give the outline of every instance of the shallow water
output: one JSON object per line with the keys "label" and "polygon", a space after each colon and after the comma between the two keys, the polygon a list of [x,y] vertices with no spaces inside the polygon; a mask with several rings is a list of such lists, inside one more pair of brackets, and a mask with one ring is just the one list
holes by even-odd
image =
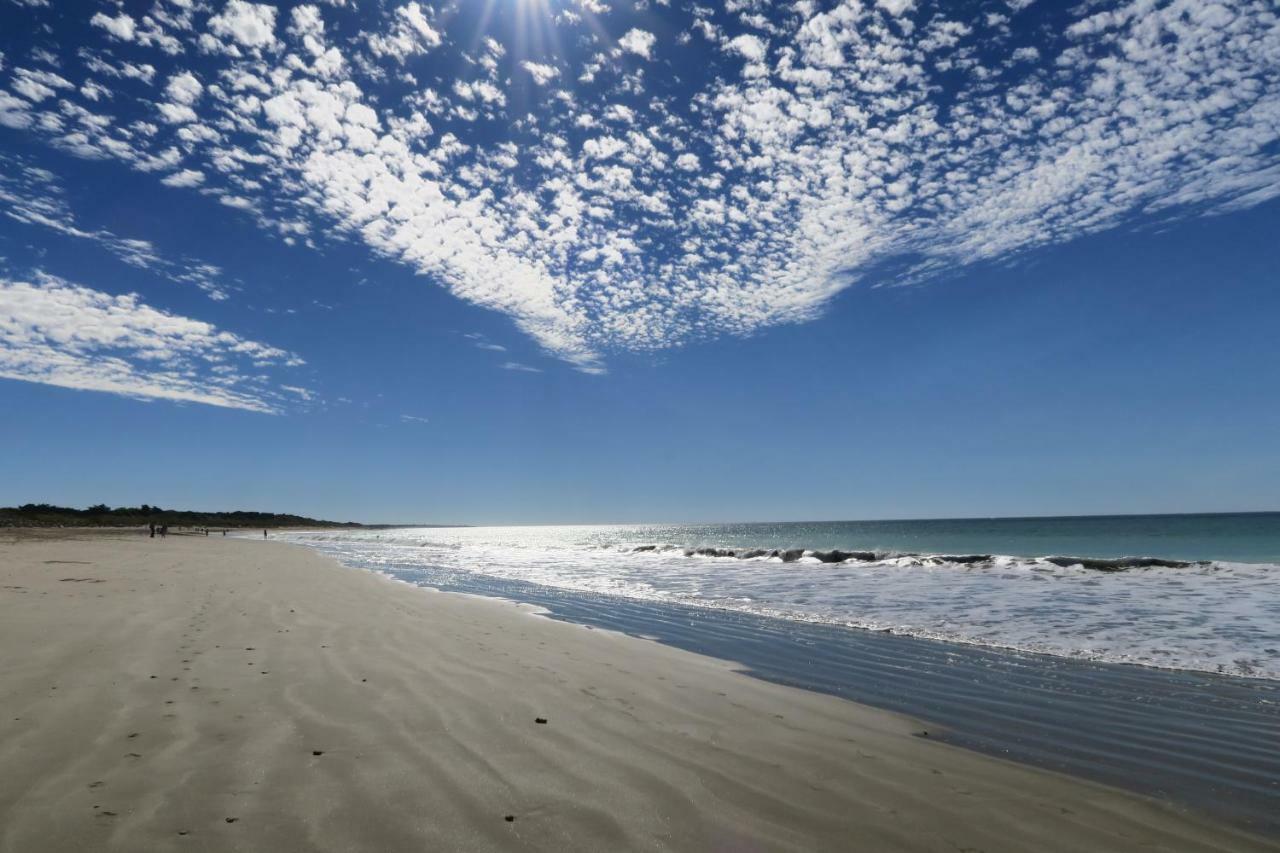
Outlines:
{"label": "shallow water", "polygon": [[[285,538],[313,545],[346,561],[417,583],[427,575],[464,582],[469,574],[565,590],[754,615],[796,622],[826,624],[1081,659],[1280,680],[1280,513],[1233,515],[707,525],[529,526],[460,528],[415,528],[284,534]],[[1137,556],[1160,565],[1097,562]]]}

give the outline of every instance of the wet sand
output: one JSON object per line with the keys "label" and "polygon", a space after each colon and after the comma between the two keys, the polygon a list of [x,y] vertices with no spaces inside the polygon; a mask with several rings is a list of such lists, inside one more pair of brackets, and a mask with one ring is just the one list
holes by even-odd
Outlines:
{"label": "wet sand", "polygon": [[1280,846],[1118,790],[987,757],[921,735],[923,723],[847,701],[749,678],[725,662],[621,635],[545,619],[511,603],[421,590],[340,566],[307,550],[270,542],[198,537],[155,540],[124,533],[80,538],[43,538],[0,545],[0,850],[547,850],[1264,850]]}
{"label": "wet sand", "polygon": [[478,574],[414,567],[390,573],[413,583],[454,592],[502,598],[541,607],[554,618],[654,640],[692,652],[735,662],[735,669],[765,679],[928,720],[931,737],[1000,757],[1107,784],[1177,805],[1271,838],[1280,838],[1280,681],[1098,662],[941,641],[879,631],[772,618],[726,610],[587,593]]}

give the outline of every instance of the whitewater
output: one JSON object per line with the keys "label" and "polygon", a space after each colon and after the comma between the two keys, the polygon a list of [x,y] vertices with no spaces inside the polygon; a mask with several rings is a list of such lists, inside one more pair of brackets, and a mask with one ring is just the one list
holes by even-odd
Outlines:
{"label": "whitewater", "polygon": [[[1266,559],[1280,544],[1280,515],[1248,516],[1111,517],[1095,519],[1007,519],[976,522],[827,522],[814,524],[530,526],[291,532],[282,537],[317,548],[352,566],[374,570],[413,584],[467,589],[484,578],[534,584],[584,596],[601,596],[742,612],[782,620],[825,624],[1072,658],[1280,680],[1280,560]],[[917,545],[1011,544],[1023,551],[1049,545],[1075,549],[1031,555],[972,549],[911,550]]]}

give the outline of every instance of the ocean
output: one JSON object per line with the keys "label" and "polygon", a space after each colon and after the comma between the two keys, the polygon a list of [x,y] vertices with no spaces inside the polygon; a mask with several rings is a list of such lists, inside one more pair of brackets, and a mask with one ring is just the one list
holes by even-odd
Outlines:
{"label": "ocean", "polygon": [[820,624],[1091,661],[1208,672],[1259,679],[1280,679],[1280,513],[889,521],[411,528],[284,533],[283,538],[319,548],[346,563],[419,585],[526,598],[519,590],[550,590],[561,594],[679,606],[682,612],[727,611],[788,623]]}

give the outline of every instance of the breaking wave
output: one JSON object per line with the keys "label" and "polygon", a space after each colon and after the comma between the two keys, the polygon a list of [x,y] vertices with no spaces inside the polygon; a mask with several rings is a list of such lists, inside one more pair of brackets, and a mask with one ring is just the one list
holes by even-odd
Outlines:
{"label": "breaking wave", "polygon": [[1077,567],[1096,571],[1111,572],[1142,568],[1183,568],[1214,565],[1211,560],[1182,561],[1165,558],[1129,556],[1116,558],[1049,556],[1030,558],[985,554],[967,554],[963,555],[902,553],[882,551],[848,551],[836,549],[824,550],[795,548],[785,549],[698,547],[694,548],[665,544],[650,544],[623,548],[633,553],[664,553],[679,551],[684,557],[703,557],[776,560],[785,563],[805,561],[830,564],[851,562],[874,563],[893,562],[898,565],[928,565],[991,566],[1012,561],[1041,562],[1061,567]]}
{"label": "breaking wave", "polygon": [[[1273,559],[1271,520],[1238,522],[1260,527],[1252,552],[1267,555],[1262,561],[1190,558],[1232,553],[1244,539],[1235,531],[1216,539],[1199,538],[1204,547],[1169,546],[1178,530],[1168,521],[1156,536],[1146,529],[1122,539],[1104,540],[1097,528],[1119,522],[1071,521],[1084,532],[1070,541],[971,535],[967,544],[1005,545],[1007,550],[945,550],[921,539],[922,548],[894,548],[882,531],[852,531],[842,524],[758,525],[430,528],[294,533],[286,537],[319,548],[347,563],[417,584],[493,588],[492,580],[552,588],[570,595],[606,596],[748,613],[777,619],[838,625],[947,641],[1093,660],[1280,680],[1280,560]],[[1122,547],[1154,543],[1165,555],[1123,556]],[[1112,551],[1091,556],[1047,550],[1063,546]],[[843,542],[878,539],[891,547],[847,548]],[[1048,545],[1039,557],[1010,554],[1037,544]],[[965,533],[973,523],[951,523]]]}

